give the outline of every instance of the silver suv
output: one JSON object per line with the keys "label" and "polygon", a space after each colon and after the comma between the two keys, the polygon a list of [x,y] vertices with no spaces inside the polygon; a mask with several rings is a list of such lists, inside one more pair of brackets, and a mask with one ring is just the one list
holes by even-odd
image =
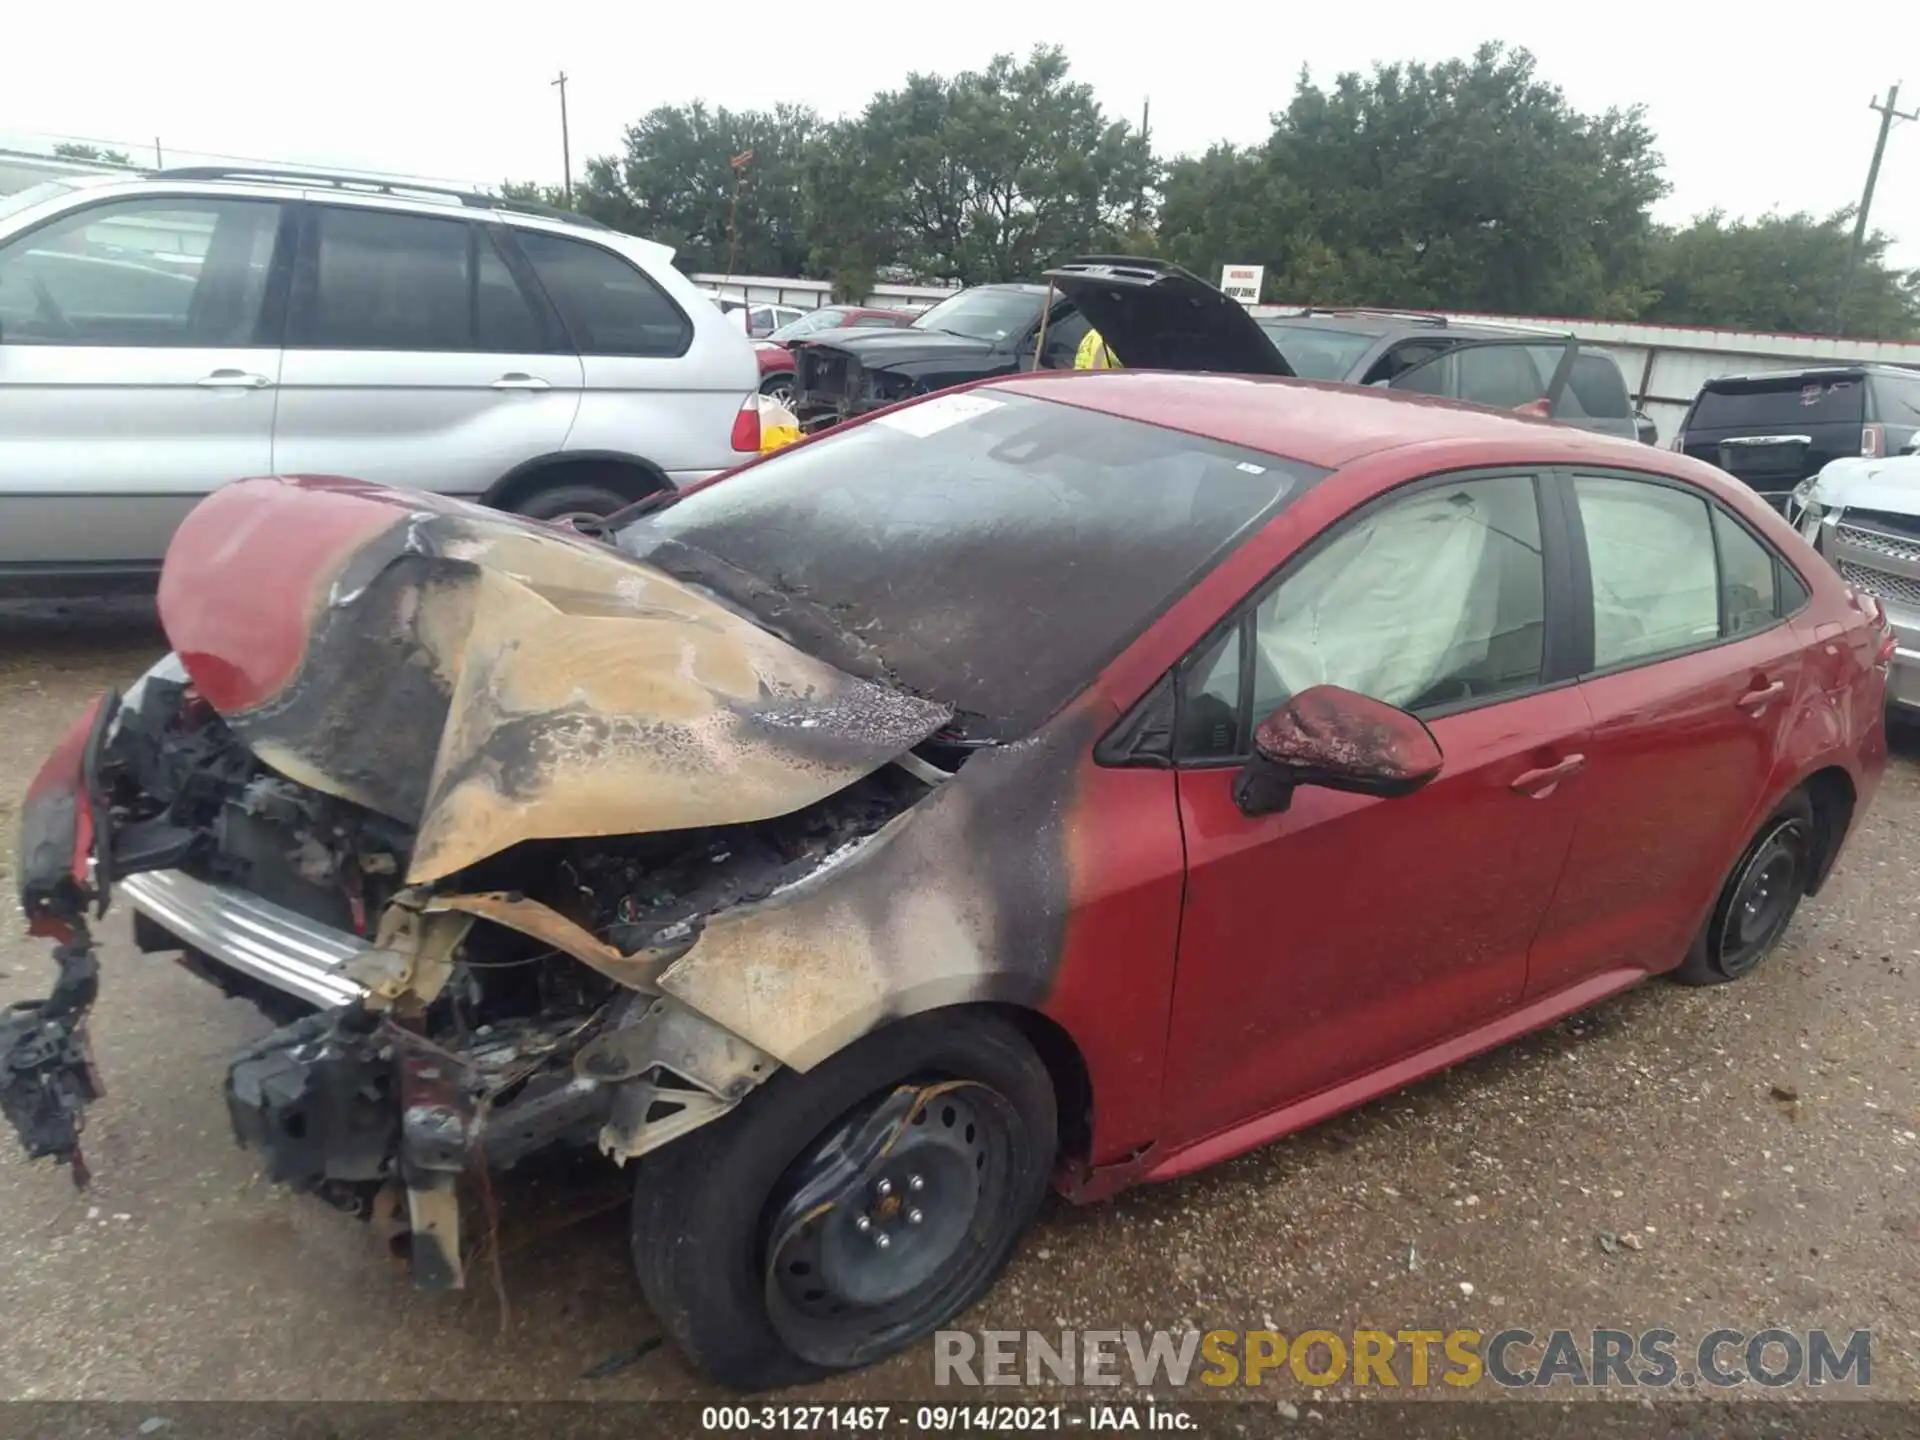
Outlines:
{"label": "silver suv", "polygon": [[454,495],[539,517],[601,512],[741,462],[758,449],[757,364],[749,340],[670,265],[671,250],[564,213],[493,197],[355,177],[222,169],[63,179],[0,200],[0,591],[82,590],[150,580],[182,515],[210,490],[231,479],[264,474],[333,474]]}

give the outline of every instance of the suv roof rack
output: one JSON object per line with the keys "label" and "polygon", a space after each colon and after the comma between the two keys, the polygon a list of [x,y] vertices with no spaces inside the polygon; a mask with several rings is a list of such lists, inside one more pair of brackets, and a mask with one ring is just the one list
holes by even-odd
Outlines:
{"label": "suv roof rack", "polygon": [[1307,306],[1301,312],[1302,316],[1326,315],[1331,316],[1370,316],[1398,319],[1439,328],[1446,328],[1450,321],[1446,315],[1434,312],[1401,310],[1392,308],[1357,306]]}
{"label": "suv roof rack", "polygon": [[192,166],[148,171],[149,178],[173,180],[228,180],[275,184],[323,186],[349,191],[398,196],[410,195],[431,196],[453,200],[466,207],[520,213],[565,221],[596,229],[611,230],[611,226],[583,214],[536,202],[419,181],[391,177],[358,175],[348,172],[313,171],[266,166]]}

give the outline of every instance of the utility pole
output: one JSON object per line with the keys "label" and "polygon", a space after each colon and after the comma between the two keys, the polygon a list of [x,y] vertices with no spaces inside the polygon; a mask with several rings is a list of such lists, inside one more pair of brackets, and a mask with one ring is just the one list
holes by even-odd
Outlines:
{"label": "utility pole", "polygon": [[740,195],[744,185],[747,167],[754,158],[755,151],[751,148],[729,160],[729,164],[735,175],[736,184],[730,208],[727,271],[728,279],[733,275],[737,254],[737,220]]}
{"label": "utility pole", "polygon": [[160,138],[156,135],[154,143],[156,162],[155,166],[156,170],[161,170],[165,168],[162,147]]}
{"label": "utility pole", "polygon": [[1142,120],[1140,130],[1143,149],[1146,157],[1146,163],[1143,168],[1135,210],[1135,226],[1144,229],[1147,216],[1147,194],[1148,178],[1152,165],[1152,155],[1150,143],[1150,97],[1143,98]]}
{"label": "utility pole", "polygon": [[568,78],[563,69],[551,84],[559,89],[563,155],[563,193],[567,207],[571,209],[572,201],[570,150],[566,88]]}
{"label": "utility pole", "polygon": [[1920,120],[1920,112],[1902,112],[1897,109],[1900,84],[1891,85],[1884,105],[1876,96],[1869,108],[1880,114],[1881,120],[1861,202],[1858,211],[1840,298],[1833,327],[1836,334],[1843,333],[1847,308],[1868,230],[1869,214],[1886,145],[1894,120]]}

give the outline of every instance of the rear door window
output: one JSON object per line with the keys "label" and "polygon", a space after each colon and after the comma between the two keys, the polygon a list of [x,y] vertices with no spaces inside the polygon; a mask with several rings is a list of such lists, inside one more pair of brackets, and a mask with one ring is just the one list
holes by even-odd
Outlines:
{"label": "rear door window", "polygon": [[601,246],[542,231],[516,230],[515,237],[583,355],[673,357],[685,354],[692,340],[692,324],[678,306],[641,270]]}
{"label": "rear door window", "polygon": [[1720,635],[1720,595],[1711,517],[1706,499],[1668,485],[1607,477],[1577,475],[1574,486],[1589,559],[1593,614],[1594,668],[1601,670],[1695,647]]}
{"label": "rear door window", "polygon": [[369,209],[325,206],[314,207],[312,237],[299,288],[293,343],[301,348],[435,352],[473,350],[475,342],[470,276],[471,227],[465,221]]}

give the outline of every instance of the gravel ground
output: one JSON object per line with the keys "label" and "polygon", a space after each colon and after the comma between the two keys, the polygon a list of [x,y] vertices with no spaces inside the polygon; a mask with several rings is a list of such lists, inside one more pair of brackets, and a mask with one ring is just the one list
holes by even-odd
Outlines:
{"label": "gravel ground", "polygon": [[[1887,781],[1826,894],[1803,909],[1783,949],[1748,983],[1701,992],[1656,982],[1410,1090],[1206,1173],[1081,1210],[1051,1202],[1008,1274],[965,1323],[972,1329],[1169,1327],[1646,1329],[1872,1328],[1875,1395],[1920,1400],[1920,1028],[1912,995],[1920,978],[1920,741],[1901,736]],[[262,1182],[229,1138],[219,1089],[224,1058],[265,1024],[166,961],[138,957],[119,911],[102,928],[107,973],[92,1033],[110,1094],[93,1112],[88,1136],[96,1187],[77,1199],[63,1173],[0,1151],[0,1393],[11,1399],[719,1399],[666,1348],[632,1357],[654,1333],[627,1267],[618,1191],[541,1175],[509,1183],[499,1272],[460,1296],[418,1295],[362,1226]],[[46,750],[91,692],[130,679],[164,648],[149,607],[136,602],[50,611],[0,606],[0,832],[11,847],[17,800]],[[804,1393],[813,1402],[931,1395],[931,1349],[926,1347]],[[0,1002],[43,992],[49,963],[8,907],[0,922]],[[1270,1392],[1282,1417],[1329,1399],[1285,1379]],[[10,850],[0,848],[0,890],[12,894]]]}

